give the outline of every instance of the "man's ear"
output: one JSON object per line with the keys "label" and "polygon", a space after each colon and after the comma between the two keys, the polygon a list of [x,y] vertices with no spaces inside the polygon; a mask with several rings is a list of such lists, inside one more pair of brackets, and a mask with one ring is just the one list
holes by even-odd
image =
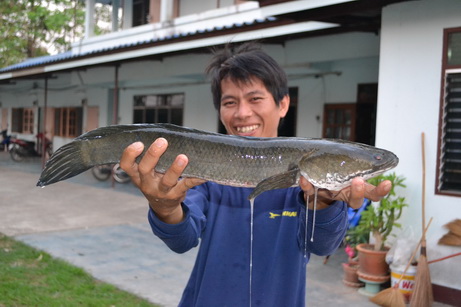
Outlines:
{"label": "man's ear", "polygon": [[284,118],[286,115],[288,111],[290,103],[290,98],[288,94],[282,98],[282,99],[279,104],[279,112],[280,118]]}

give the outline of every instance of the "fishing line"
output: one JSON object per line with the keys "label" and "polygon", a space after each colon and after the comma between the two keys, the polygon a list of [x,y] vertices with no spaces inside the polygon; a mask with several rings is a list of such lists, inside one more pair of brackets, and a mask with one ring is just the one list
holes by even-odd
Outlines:
{"label": "fishing line", "polygon": [[249,299],[250,297],[249,306],[251,307],[252,305],[252,283],[253,263],[253,243],[254,215],[254,199],[251,199],[250,202],[250,257],[249,270],[250,268],[249,277]]}
{"label": "fishing line", "polygon": [[312,228],[311,235],[311,242],[315,241],[314,240],[314,236],[315,224],[316,218],[317,204],[318,192],[319,188],[317,187],[315,187],[314,200],[314,207]]}
{"label": "fishing line", "polygon": [[308,211],[309,195],[307,195],[306,198],[305,218],[305,231],[304,236],[305,234],[304,241],[304,258],[307,258],[307,249],[308,225]]}

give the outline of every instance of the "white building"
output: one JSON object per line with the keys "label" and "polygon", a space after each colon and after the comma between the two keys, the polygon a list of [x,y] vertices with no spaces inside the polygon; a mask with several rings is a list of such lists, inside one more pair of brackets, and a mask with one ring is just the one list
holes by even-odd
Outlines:
{"label": "white building", "polygon": [[[426,134],[426,216],[435,218],[428,234],[428,257],[432,259],[459,252],[459,248],[437,245],[437,241],[446,231],[443,225],[461,216],[461,107],[460,102],[461,50],[461,0],[380,1],[358,0],[247,1],[125,0],[120,20],[113,23],[113,32],[102,36],[92,36],[92,12],[96,2],[104,2],[119,8],[119,0],[105,1],[87,0],[87,36],[68,52],[54,56],[32,59],[0,70],[0,127],[19,137],[33,139],[38,132],[45,131],[57,148],[83,132],[101,126],[116,123],[167,121],[204,130],[219,131],[218,123],[204,69],[210,57],[210,47],[258,39],[263,46],[287,71],[293,105],[284,130],[284,134],[311,137],[340,137],[371,144],[393,151],[401,160],[395,172],[406,177],[407,189],[402,192],[410,204],[400,222],[419,237],[421,233],[421,132]],[[461,301],[461,256],[430,265],[436,300],[451,303]],[[448,96],[445,88],[453,89]]]}

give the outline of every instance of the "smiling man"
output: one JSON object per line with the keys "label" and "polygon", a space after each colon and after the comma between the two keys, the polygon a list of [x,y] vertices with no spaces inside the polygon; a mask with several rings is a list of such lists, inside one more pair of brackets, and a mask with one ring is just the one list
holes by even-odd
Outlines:
{"label": "smiling man", "polygon": [[[180,178],[188,162],[186,155],[179,155],[164,175],[155,172],[154,167],[168,146],[167,139],[157,139],[150,147],[140,162],[136,164],[136,158],[143,150],[142,143],[134,143],[125,150],[120,164],[145,196],[150,206],[148,216],[153,232],[175,252],[183,253],[200,244],[196,262],[179,306],[304,306],[306,267],[311,253],[324,256],[333,253],[343,239],[347,226],[347,203],[354,208],[361,207],[364,197],[377,201],[390,191],[390,182],[384,182],[375,187],[356,177],[351,186],[335,194],[337,199],[329,199],[329,193],[320,194],[316,221],[314,226],[311,218],[306,222],[306,210],[312,211],[312,202],[305,203],[315,189],[302,177],[299,187],[267,191],[256,198],[253,215],[247,198],[253,189],[226,186],[191,178]],[[289,105],[287,78],[280,66],[257,45],[250,43],[241,46],[234,51],[228,48],[216,52],[207,69],[210,78],[214,105],[218,109],[220,118],[228,134],[259,137],[276,137],[280,120],[286,115]],[[314,241],[305,240],[306,228],[309,235],[315,230]]]}

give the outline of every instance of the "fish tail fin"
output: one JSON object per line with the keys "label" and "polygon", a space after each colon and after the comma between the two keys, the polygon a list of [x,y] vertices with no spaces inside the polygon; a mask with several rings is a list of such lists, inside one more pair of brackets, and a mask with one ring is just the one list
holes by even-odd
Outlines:
{"label": "fish tail fin", "polygon": [[67,179],[75,176],[91,168],[94,165],[88,165],[84,160],[84,155],[82,155],[82,141],[74,141],[59,148],[51,157],[47,162],[44,169],[41,174],[37,186],[41,187]]}

